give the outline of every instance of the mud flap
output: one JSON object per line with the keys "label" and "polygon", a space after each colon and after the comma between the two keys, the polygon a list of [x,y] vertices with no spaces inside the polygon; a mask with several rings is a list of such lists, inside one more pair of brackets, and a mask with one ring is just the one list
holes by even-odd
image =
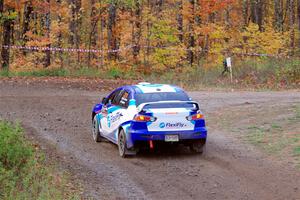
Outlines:
{"label": "mud flap", "polygon": [[124,131],[126,135],[126,145],[128,149],[130,149],[134,148],[134,145],[131,138],[131,134],[129,133],[129,129],[130,125],[128,122],[127,124],[121,125],[121,126]]}

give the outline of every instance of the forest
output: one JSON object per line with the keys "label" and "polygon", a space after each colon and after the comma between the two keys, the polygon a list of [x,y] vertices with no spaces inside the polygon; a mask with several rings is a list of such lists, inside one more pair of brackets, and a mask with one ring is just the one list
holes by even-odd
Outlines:
{"label": "forest", "polygon": [[[119,70],[131,70],[144,73],[184,72],[193,69],[211,69],[222,66],[222,60],[228,56],[232,56],[236,64],[248,62],[261,63],[267,59],[285,61],[296,60],[297,64],[292,66],[298,66],[300,39],[300,0],[0,0],[0,32],[1,64],[2,68],[12,71],[30,71],[39,69],[72,68],[79,68],[83,67],[107,70],[113,68]],[[291,73],[300,73],[298,69]]]}

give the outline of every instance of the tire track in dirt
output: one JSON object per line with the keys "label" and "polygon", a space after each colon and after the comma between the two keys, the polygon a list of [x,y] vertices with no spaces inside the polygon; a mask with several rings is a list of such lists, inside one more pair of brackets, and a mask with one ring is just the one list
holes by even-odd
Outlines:
{"label": "tire track in dirt", "polygon": [[[46,150],[50,154],[60,162],[63,169],[69,170],[82,181],[85,187],[85,195],[98,199],[130,199],[134,198],[141,199],[299,199],[300,194],[297,188],[300,184],[299,172],[292,169],[287,166],[281,166],[271,161],[251,146],[242,143],[225,132],[218,130],[209,130],[209,137],[206,154],[202,155],[192,154],[184,147],[164,149],[159,152],[144,152],[133,158],[127,159],[119,158],[117,148],[108,142],[97,144],[92,141],[90,130],[90,111],[94,103],[104,94],[73,89],[67,89],[35,87],[15,83],[7,84],[0,83],[0,118],[11,120],[19,119],[34,139],[38,141]],[[216,93],[212,92],[190,92],[191,96],[200,103],[208,118],[208,124],[220,122],[214,120],[214,113],[226,106],[230,107],[238,105],[257,106],[266,103],[279,102],[286,104],[293,102],[299,102],[300,94],[296,92],[257,93],[253,92]]]}

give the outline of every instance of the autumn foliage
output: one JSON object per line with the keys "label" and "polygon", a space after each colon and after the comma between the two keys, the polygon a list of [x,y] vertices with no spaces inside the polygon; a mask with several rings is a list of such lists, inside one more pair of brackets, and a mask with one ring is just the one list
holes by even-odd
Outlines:
{"label": "autumn foliage", "polygon": [[[300,37],[299,33],[300,25],[300,0],[177,0],[17,0],[0,0],[0,25],[1,65],[15,71],[22,71],[46,68],[79,68],[83,66],[105,69],[115,68],[124,70],[134,68],[136,72],[149,73],[155,72],[161,73],[172,70],[183,72],[189,67],[210,68],[220,64],[225,56],[233,56],[239,61],[253,54],[259,57],[269,56],[280,57],[297,57],[299,53]],[[34,47],[63,48],[68,50],[60,51],[13,49],[9,46],[28,47]],[[78,52],[69,49],[99,50],[97,52]]]}

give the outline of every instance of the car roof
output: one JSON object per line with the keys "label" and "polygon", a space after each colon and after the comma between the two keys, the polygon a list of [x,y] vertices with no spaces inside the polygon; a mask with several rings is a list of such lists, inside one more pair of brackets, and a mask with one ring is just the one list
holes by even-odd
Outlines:
{"label": "car roof", "polygon": [[182,89],[176,86],[167,84],[153,84],[144,82],[135,85],[125,86],[121,87],[124,89],[126,89],[136,94],[149,93],[169,92],[184,92]]}

